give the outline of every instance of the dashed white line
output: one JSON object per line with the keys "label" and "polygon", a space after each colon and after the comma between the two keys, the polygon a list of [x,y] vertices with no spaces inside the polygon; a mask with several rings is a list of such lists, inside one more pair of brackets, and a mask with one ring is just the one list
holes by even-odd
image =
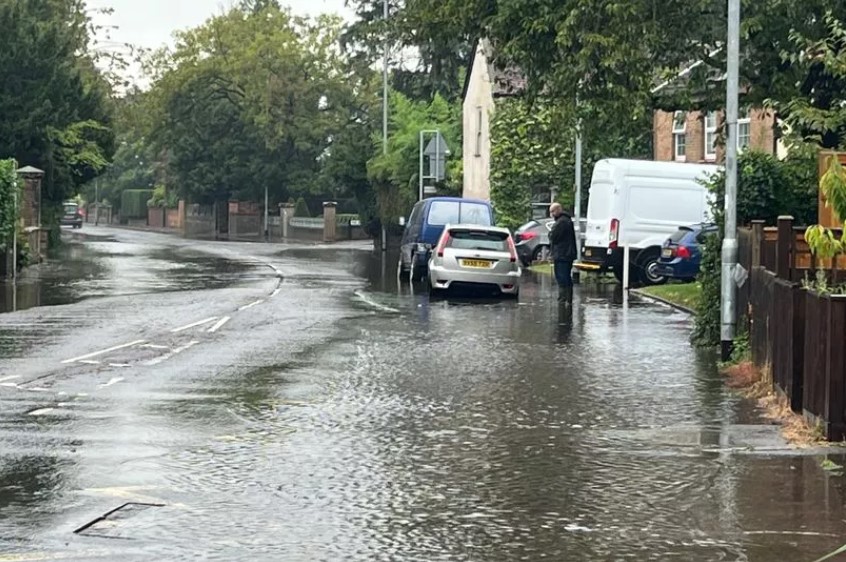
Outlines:
{"label": "dashed white line", "polygon": [[16,379],[20,378],[20,376],[18,375],[10,375],[12,376],[7,376],[0,378],[0,383],[5,382]]}
{"label": "dashed white line", "polygon": [[148,361],[145,365],[150,366],[158,365],[159,364],[188,349],[199,343],[199,341],[192,341],[180,347],[174,349],[170,352],[161,356]]}
{"label": "dashed white line", "polygon": [[146,342],[146,340],[138,340],[131,342],[111,347],[107,349],[91,353],[74,358],[62,361],[63,364],[78,362],[90,359],[94,357],[115,351],[142,344]]}
{"label": "dashed white line", "polygon": [[115,368],[127,368],[131,367],[131,364],[125,363],[110,363],[109,366]]}
{"label": "dashed white line", "polygon": [[238,309],[239,311],[243,311],[263,303],[264,302],[266,302],[262,299],[260,299],[254,302],[243,306]]}
{"label": "dashed white line", "polygon": [[100,365],[101,363],[100,361],[94,360],[83,360],[79,361],[76,361],[79,363],[91,365]]}
{"label": "dashed white line", "polygon": [[6,382],[4,383],[0,383],[0,387],[15,388],[19,388],[18,384],[16,383],[10,382]]}
{"label": "dashed white line", "polygon": [[203,320],[199,321],[180,327],[171,330],[171,333],[178,333],[186,330],[204,325],[213,322],[219,318],[215,317],[210,317]]}
{"label": "dashed white line", "polygon": [[155,349],[160,350],[169,349],[168,346],[164,345],[152,344],[146,344],[140,347],[151,349]]}
{"label": "dashed white line", "polygon": [[221,318],[217,323],[208,330],[209,333],[215,333],[221,328],[232,318],[228,316],[224,316],[226,317]]}
{"label": "dashed white line", "polygon": [[125,379],[122,377],[114,377],[107,382],[99,385],[100,388],[105,388],[113,385],[123,381]]}
{"label": "dashed white line", "polygon": [[28,413],[28,415],[33,416],[39,416],[47,414],[52,412],[56,409],[51,407],[49,408],[44,408],[35,410]]}

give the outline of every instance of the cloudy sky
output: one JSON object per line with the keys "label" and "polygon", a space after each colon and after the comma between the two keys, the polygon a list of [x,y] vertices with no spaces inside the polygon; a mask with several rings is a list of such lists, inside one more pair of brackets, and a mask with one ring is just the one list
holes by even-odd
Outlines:
{"label": "cloudy sky", "polygon": [[[89,9],[113,8],[113,14],[106,16],[99,15],[94,19],[97,23],[117,27],[110,31],[110,39],[117,42],[128,43],[149,48],[154,48],[170,41],[174,31],[199,25],[210,16],[223,11],[234,2],[228,0],[88,0]],[[284,0],[280,3],[289,6],[296,15],[315,15],[328,12],[341,14],[351,19],[353,13],[344,6],[344,0]]]}

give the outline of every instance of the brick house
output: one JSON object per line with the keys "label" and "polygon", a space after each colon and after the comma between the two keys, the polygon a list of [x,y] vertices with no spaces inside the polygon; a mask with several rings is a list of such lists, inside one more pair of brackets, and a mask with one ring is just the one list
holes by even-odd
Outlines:
{"label": "brick house", "polygon": [[[678,111],[674,112],[656,111],[654,115],[653,132],[654,159],[660,161],[670,161],[699,163],[722,162],[724,155],[723,147],[718,145],[717,139],[723,129],[724,112]],[[761,109],[753,109],[740,112],[738,123],[738,147],[740,151],[750,149],[783,157],[784,149],[776,132],[778,127],[777,120],[772,111]]]}

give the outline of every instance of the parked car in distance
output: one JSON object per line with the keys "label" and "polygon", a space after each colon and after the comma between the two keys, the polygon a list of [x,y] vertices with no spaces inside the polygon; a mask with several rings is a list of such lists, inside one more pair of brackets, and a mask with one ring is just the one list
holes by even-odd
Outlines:
{"label": "parked car in distance", "polygon": [[653,285],[665,282],[667,278],[656,271],[663,243],[679,226],[710,220],[709,201],[711,197],[703,182],[720,170],[719,166],[684,163],[613,159],[605,159],[596,163],[592,174],[587,216],[588,222],[582,248],[582,259],[575,267],[584,270],[604,271],[611,270],[620,281],[623,276],[623,248],[630,247],[630,270],[633,279],[644,285]]}
{"label": "parked car in distance", "polygon": [[[549,260],[550,248],[549,233],[554,223],[554,219],[548,217],[529,221],[516,230],[514,237],[519,258],[523,266],[527,267],[536,262]],[[580,221],[580,234],[584,235],[587,219],[583,218]]]}
{"label": "parked car in distance", "polygon": [[78,204],[71,201],[63,203],[63,213],[60,221],[60,225],[65,226],[71,226],[75,229],[81,229],[83,222],[83,214]]}
{"label": "parked car in distance", "polygon": [[662,248],[661,256],[656,267],[657,273],[672,279],[676,279],[689,282],[695,280],[699,272],[702,253],[702,249],[708,237],[718,233],[718,226],[713,223],[700,223],[692,225],[681,227],[669,238],[665,242]]}
{"label": "parked car in distance", "polygon": [[489,226],[494,225],[494,214],[492,205],[487,201],[452,197],[432,197],[418,202],[413,208],[405,227],[401,243],[398,273],[400,279],[418,281],[425,278],[432,248],[437,244],[447,224],[459,224]]}
{"label": "parked car in distance", "polygon": [[489,226],[469,225],[450,225],[445,228],[431,257],[428,268],[429,274],[430,291],[434,294],[451,289],[461,288],[476,291],[481,291],[518,297],[522,272],[513,239],[508,229]]}

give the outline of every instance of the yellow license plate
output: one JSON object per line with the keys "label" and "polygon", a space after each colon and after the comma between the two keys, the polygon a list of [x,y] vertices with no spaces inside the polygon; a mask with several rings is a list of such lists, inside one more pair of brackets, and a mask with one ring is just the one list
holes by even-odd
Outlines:
{"label": "yellow license plate", "polygon": [[490,262],[486,260],[471,260],[465,259],[460,261],[463,267],[476,268],[483,268],[488,269],[490,266]]}

